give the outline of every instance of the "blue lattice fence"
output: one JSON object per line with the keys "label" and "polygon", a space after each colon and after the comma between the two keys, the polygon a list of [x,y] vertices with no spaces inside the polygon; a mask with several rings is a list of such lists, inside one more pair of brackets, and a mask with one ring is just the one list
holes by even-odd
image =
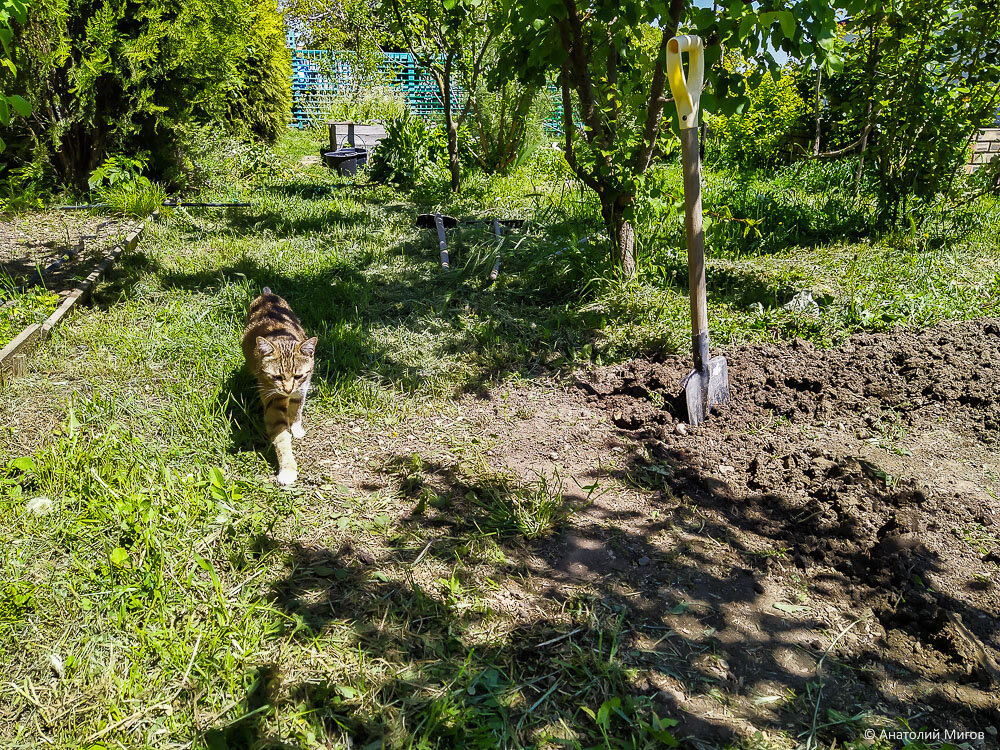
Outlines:
{"label": "blue lattice fence", "polygon": [[[444,114],[444,107],[432,76],[408,53],[384,53],[384,58],[374,74],[368,74],[363,81],[358,81],[357,76],[362,75],[348,53],[323,50],[306,50],[292,49],[293,123],[295,127],[303,127],[323,120],[328,113],[331,101],[338,96],[349,95],[374,82],[401,93],[408,108],[412,113],[425,117]],[[546,123],[546,130],[557,132],[562,131],[562,109],[561,100],[555,87],[549,86],[553,109]],[[454,98],[453,109],[460,107],[463,95],[461,88],[453,84]]]}
{"label": "blue lattice fence", "polygon": [[[429,72],[422,68],[409,53],[387,53],[374,74],[366,75],[364,81],[358,81],[359,69],[347,54],[323,50],[302,50],[292,49],[293,120],[296,127],[306,126],[324,118],[332,100],[338,96],[351,94],[373,81],[402,93],[406,104],[411,112],[425,117],[443,113],[444,109],[437,87]],[[460,105],[462,91],[455,85],[455,107]]]}

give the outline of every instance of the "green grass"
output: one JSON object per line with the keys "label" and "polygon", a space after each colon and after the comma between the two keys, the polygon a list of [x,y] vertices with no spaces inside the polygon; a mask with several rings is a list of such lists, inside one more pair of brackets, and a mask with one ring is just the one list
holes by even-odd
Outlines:
{"label": "green grass", "polygon": [[0,270],[0,349],[4,346],[27,326],[33,323],[40,323],[54,311],[58,303],[58,296],[39,286],[35,286],[25,290],[18,289],[10,279],[4,277]]}
{"label": "green grass", "polygon": [[[379,747],[664,747],[671,730],[636,683],[640,665],[625,647],[628,625],[611,603],[579,596],[559,604],[530,590],[518,555],[531,540],[552,534],[571,516],[557,476],[525,482],[462,455],[453,465],[434,465],[419,457],[377,470],[393,481],[369,492],[350,491],[323,477],[282,492],[272,484],[252,385],[242,371],[238,342],[246,306],[265,284],[287,297],[320,344],[308,419],[313,426],[357,419],[374,436],[404,428],[410,418],[440,412],[455,395],[549,371],[683,347],[689,335],[678,217],[656,218],[663,229],[644,245],[641,276],[622,284],[604,267],[595,207],[568,188],[547,153],[511,177],[470,176],[461,196],[428,184],[405,196],[382,186],[350,186],[299,159],[316,151],[308,135],[290,134],[272,153],[253,148],[234,149],[205,180],[204,198],[249,199],[253,208],[166,214],[95,292],[93,306],[77,315],[40,352],[33,372],[0,396],[11,419],[0,431],[0,642],[0,745],[62,747]],[[981,315],[998,298],[996,206],[983,204],[971,234],[932,247],[915,236],[844,239],[835,223],[821,239],[801,232],[786,244],[721,236],[709,263],[711,314],[717,343],[803,336],[826,343],[855,330]],[[434,238],[412,226],[415,214],[435,207],[459,216],[500,214],[534,219],[504,241],[500,279],[489,285],[495,242],[481,227],[465,226],[453,242],[454,270],[439,271]],[[819,318],[781,310],[804,287],[817,291]],[[499,604],[508,589],[522,591],[535,608],[527,619],[514,617]],[[778,176],[761,188],[792,204]],[[51,499],[51,513],[32,513],[39,497]],[[421,520],[433,513],[445,532]]]}

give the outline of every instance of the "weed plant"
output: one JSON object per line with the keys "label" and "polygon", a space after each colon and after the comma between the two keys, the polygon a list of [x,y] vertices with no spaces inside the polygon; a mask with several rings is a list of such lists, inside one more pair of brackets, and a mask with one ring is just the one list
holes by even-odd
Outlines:
{"label": "weed plant", "polygon": [[54,311],[58,303],[58,296],[38,285],[25,290],[20,290],[9,276],[0,271],[0,349],[31,323],[40,323]]}

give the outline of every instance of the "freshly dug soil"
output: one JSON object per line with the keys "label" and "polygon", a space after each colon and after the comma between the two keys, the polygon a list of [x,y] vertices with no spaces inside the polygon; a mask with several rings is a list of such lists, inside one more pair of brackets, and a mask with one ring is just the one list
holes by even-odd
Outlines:
{"label": "freshly dug soil", "polygon": [[[741,605],[724,608],[717,635],[730,672],[743,679],[769,672],[754,660],[759,644],[724,637],[733,617],[753,623],[748,632],[765,631],[776,616],[836,609],[848,629],[837,646],[837,661],[847,668],[827,678],[825,697],[853,696],[855,705],[894,705],[896,714],[909,715],[920,705],[933,704],[935,728],[969,727],[985,732],[982,747],[1000,746],[996,733],[1000,697],[1000,499],[1000,321],[989,319],[874,335],[855,335],[839,348],[821,351],[800,340],[788,347],[741,347],[727,352],[732,400],[700,428],[688,427],[679,383],[691,366],[686,359],[640,360],[591,372],[576,382],[590,404],[606,410],[616,425],[645,444],[648,455],[634,464],[633,474],[659,484],[662,501],[694,507],[709,518],[711,534],[741,551],[747,585],[756,587]],[[773,608],[762,595],[769,580],[801,585],[803,605]],[[706,574],[720,557],[709,551],[705,568],[690,578],[714,597],[735,604],[735,589]]]}

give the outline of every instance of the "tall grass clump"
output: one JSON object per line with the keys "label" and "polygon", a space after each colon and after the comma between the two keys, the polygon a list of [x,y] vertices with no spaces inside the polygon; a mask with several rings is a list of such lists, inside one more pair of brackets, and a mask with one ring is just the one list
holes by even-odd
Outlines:
{"label": "tall grass clump", "polygon": [[324,102],[322,116],[315,121],[315,126],[322,128],[327,120],[353,122],[363,124],[372,124],[394,120],[403,117],[407,110],[406,103],[401,92],[384,85],[373,85],[348,94],[339,94]]}

